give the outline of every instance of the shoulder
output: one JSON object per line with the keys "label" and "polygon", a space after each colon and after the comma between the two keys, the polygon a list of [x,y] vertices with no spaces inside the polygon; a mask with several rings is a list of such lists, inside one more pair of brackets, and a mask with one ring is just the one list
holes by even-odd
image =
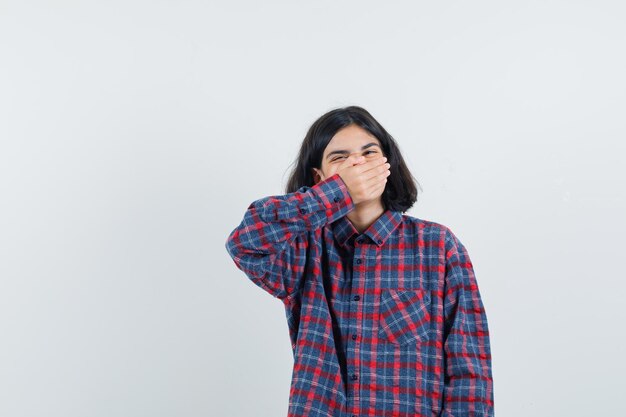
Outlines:
{"label": "shoulder", "polygon": [[457,249],[464,246],[457,235],[448,225],[429,219],[420,218],[404,213],[402,215],[404,225],[407,229],[416,233],[420,233],[426,240],[436,240],[440,241],[440,245],[444,247],[446,252],[448,252],[452,249]]}
{"label": "shoulder", "polygon": [[453,234],[449,227],[441,223],[431,220],[417,217],[404,213],[402,215],[403,222],[407,228],[412,229],[419,230],[423,233],[433,234],[438,235],[445,239],[449,235],[453,235]]}

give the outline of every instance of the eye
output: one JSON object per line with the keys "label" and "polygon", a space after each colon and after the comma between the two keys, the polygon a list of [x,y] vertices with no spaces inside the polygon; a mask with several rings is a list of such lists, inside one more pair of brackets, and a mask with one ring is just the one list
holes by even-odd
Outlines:
{"label": "eye", "polygon": [[[331,158],[331,162],[334,162],[346,157],[347,156],[339,156],[332,159]],[[374,154],[379,153],[375,150],[368,150],[363,153],[366,155],[371,153]]]}

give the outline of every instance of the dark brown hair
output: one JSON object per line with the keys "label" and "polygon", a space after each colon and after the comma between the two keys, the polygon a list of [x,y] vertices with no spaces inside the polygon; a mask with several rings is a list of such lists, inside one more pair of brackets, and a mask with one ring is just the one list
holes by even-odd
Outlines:
{"label": "dark brown hair", "polygon": [[309,129],[303,141],[293,169],[286,186],[286,193],[293,193],[303,186],[311,187],[314,185],[313,168],[321,168],[321,164],[324,150],[334,135],[341,129],[354,124],[364,129],[379,140],[390,167],[390,172],[385,189],[381,197],[385,209],[404,212],[411,208],[417,200],[418,193],[417,186],[419,185],[408,169],[402,157],[399,147],[393,138],[368,111],[358,106],[349,106],[329,111],[316,120]]}

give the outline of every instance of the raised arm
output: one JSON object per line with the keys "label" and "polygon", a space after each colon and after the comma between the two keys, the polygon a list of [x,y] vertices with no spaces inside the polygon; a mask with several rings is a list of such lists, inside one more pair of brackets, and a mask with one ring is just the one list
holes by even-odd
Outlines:
{"label": "raised arm", "polygon": [[309,254],[309,233],[345,215],[354,208],[354,203],[342,178],[337,173],[311,187],[303,186],[293,193],[265,197],[252,202],[247,209],[240,224],[229,235],[224,245],[235,263],[253,282],[276,298],[283,299],[294,291],[299,288],[299,282],[306,267]]}
{"label": "raised arm", "polygon": [[494,417],[494,402],[490,344],[487,318],[470,258],[466,249],[456,236],[448,229],[446,233],[446,284],[444,303],[444,313],[445,317],[444,330],[445,379],[442,417]]}

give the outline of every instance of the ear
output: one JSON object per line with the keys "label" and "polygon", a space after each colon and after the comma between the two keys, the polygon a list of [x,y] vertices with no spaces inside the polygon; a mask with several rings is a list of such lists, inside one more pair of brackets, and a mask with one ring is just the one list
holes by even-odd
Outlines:
{"label": "ear", "polygon": [[317,168],[312,168],[313,172],[313,178],[314,184],[316,184],[322,180],[322,178],[321,171]]}

